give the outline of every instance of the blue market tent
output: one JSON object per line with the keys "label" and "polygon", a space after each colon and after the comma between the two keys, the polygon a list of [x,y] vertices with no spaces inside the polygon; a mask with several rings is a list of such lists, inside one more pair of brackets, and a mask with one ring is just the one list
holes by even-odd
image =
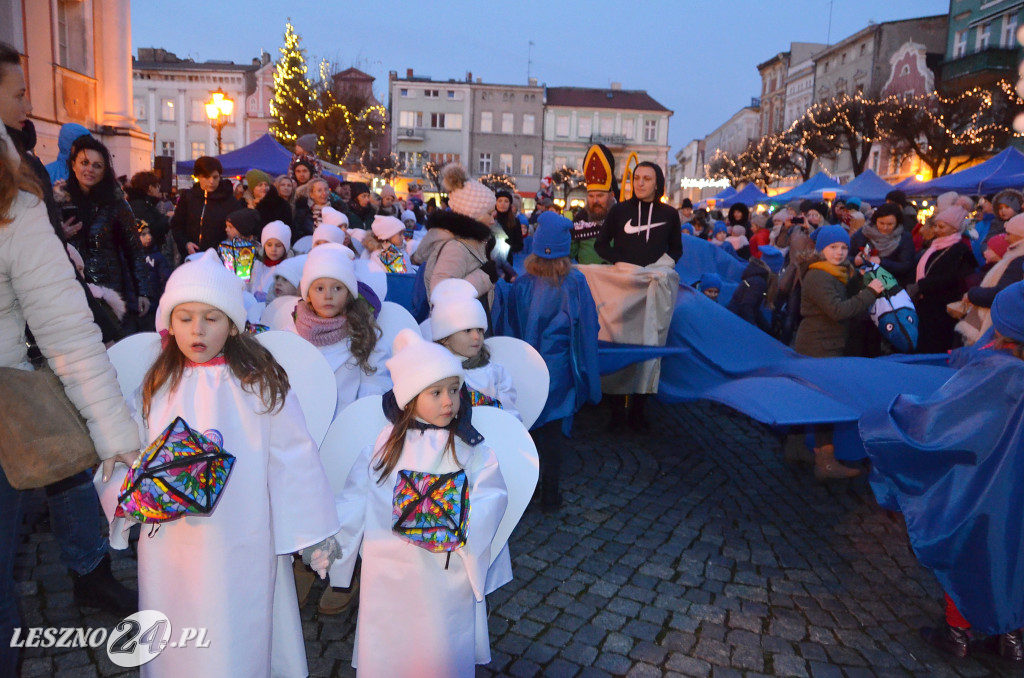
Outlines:
{"label": "blue market tent", "polygon": [[890,184],[877,175],[873,170],[868,169],[848,183],[841,187],[845,196],[858,198],[876,206],[884,202],[886,194],[894,190],[894,186]]}
{"label": "blue market tent", "polygon": [[709,198],[702,199],[698,204],[698,206],[707,207],[708,201],[711,200],[716,200],[716,208],[720,206],[722,200],[726,200],[737,194],[736,189],[731,186],[729,186],[716,195]]}
{"label": "blue market tent", "polygon": [[[904,190],[910,195],[937,195],[949,191],[974,195],[992,192],[1006,188],[1007,178],[1024,173],[1024,154],[1014,148],[1009,147],[986,161],[961,171],[908,187]],[[1012,187],[1020,184],[1011,184]]]}
{"label": "blue market tent", "polygon": [[[273,176],[286,174],[293,154],[288,149],[279,143],[269,134],[265,134],[250,144],[236,150],[217,156],[223,167],[223,175],[228,176],[241,176],[251,169],[259,169]],[[181,161],[176,163],[176,171],[178,175],[191,175],[194,167],[194,161]],[[332,176],[336,175],[325,170],[325,174]]]}
{"label": "blue market tent", "polygon": [[818,190],[830,190],[840,188],[839,182],[822,172],[819,172],[803,183],[784,193],[773,196],[770,200],[774,203],[785,203],[795,199],[802,199],[812,192]]}
{"label": "blue market tent", "polygon": [[733,204],[740,203],[751,206],[761,203],[767,203],[770,199],[765,193],[758,189],[756,185],[752,183],[748,183],[743,189],[726,198],[722,199],[720,203],[716,203],[716,207],[731,207]]}

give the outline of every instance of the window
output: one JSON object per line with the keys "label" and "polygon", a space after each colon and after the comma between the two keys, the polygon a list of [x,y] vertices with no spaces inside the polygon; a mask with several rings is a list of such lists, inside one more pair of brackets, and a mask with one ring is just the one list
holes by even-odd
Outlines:
{"label": "window", "polygon": [[492,132],[493,126],[493,113],[489,111],[485,111],[481,113],[480,131],[486,133]]}
{"label": "window", "polygon": [[513,174],[513,155],[508,153],[503,153],[499,155],[499,168],[502,173],[509,175]]}
{"label": "window", "polygon": [[161,111],[160,120],[167,122],[175,122],[175,103],[173,99],[167,98],[163,98],[161,101]]}
{"label": "window", "polygon": [[621,127],[623,136],[628,140],[633,140],[635,137],[635,119],[629,118],[631,119],[624,119],[622,122],[622,127]]}
{"label": "window", "polygon": [[609,136],[613,134],[614,130],[614,118],[608,117],[602,117],[599,124],[600,134],[604,136]]}
{"label": "window", "polygon": [[399,90],[401,98],[402,97],[407,97],[409,96],[409,92],[408,88],[402,88]]}
{"label": "window", "polygon": [[432,90],[424,90],[424,96],[427,98],[439,98],[439,90],[434,89]]}
{"label": "window", "polygon": [[954,32],[954,40],[952,56],[954,59],[966,56],[967,50],[967,31],[964,30]]}
{"label": "window", "polygon": [[407,128],[418,128],[423,127],[423,113],[418,111],[400,111],[399,116],[399,126]]}
{"label": "window", "polygon": [[86,9],[92,10],[92,6],[82,2],[72,2],[61,0],[57,3],[57,36],[59,65],[74,71],[88,75],[92,75],[91,45],[89,43],[92,33],[92,23],[89,19]]}
{"label": "window", "polygon": [[175,143],[172,141],[165,141],[161,143],[161,155],[169,156],[174,159],[175,153]]}
{"label": "window", "polygon": [[456,98],[454,90],[447,90],[447,98],[451,100],[453,100]]}
{"label": "window", "polygon": [[1016,11],[1003,16],[1003,28],[1000,43],[1001,47],[1009,49],[1016,47],[1016,37],[1018,18]]}
{"label": "window", "polygon": [[859,53],[860,57],[861,57],[865,56],[866,52],[867,46],[866,44],[861,44],[860,46]]}
{"label": "window", "polygon": [[520,170],[519,174],[523,176],[532,176],[534,173],[534,156],[531,154],[523,154],[520,159]]}
{"label": "window", "polygon": [[202,122],[207,120],[205,105],[206,102],[200,99],[192,99],[191,100],[191,109],[190,122]]}
{"label": "window", "polygon": [[480,174],[489,174],[492,170],[492,158],[490,153],[480,153],[478,167]]}
{"label": "window", "polygon": [[830,62],[828,61],[827,60],[824,64],[824,72],[827,73],[829,69]]}
{"label": "window", "polygon": [[206,155],[206,146],[205,142],[199,141],[192,141],[191,144],[191,159],[194,160],[202,156]]}
{"label": "window", "polygon": [[418,152],[404,151],[399,151],[397,154],[399,162],[411,173],[418,173],[419,170],[422,163],[422,154]]}
{"label": "window", "polygon": [[975,51],[978,52],[988,49],[990,44],[991,32],[991,22],[984,22],[977,27],[976,31],[976,42]]}
{"label": "window", "polygon": [[433,152],[429,154],[429,160],[439,167],[452,162],[459,163],[461,162],[461,155],[457,153],[439,153]]}
{"label": "window", "polygon": [[522,133],[525,135],[531,135],[535,134],[535,114],[524,114],[522,120]]}
{"label": "window", "polygon": [[646,120],[644,123],[644,142],[656,142],[658,137],[657,120]]}
{"label": "window", "polygon": [[226,153],[231,152],[235,150],[235,142],[223,141],[221,145],[222,153]]}
{"label": "window", "polygon": [[841,64],[845,64],[847,54],[844,52],[841,56]]}
{"label": "window", "polygon": [[462,114],[454,113],[450,113],[445,115],[446,119],[445,129],[454,129],[456,130],[462,129],[463,118]]}
{"label": "window", "polygon": [[137,120],[146,120],[146,109],[145,100],[138,98],[134,98],[134,115]]}
{"label": "window", "polygon": [[556,120],[556,137],[569,137],[569,132],[570,118],[566,115],[559,115]]}
{"label": "window", "polygon": [[20,52],[24,52],[24,33],[22,23],[22,3],[4,2],[0,4],[0,41],[5,42],[13,47]]}
{"label": "window", "polygon": [[588,117],[581,117],[578,121],[577,137],[582,138],[589,138],[592,133],[592,118]]}
{"label": "window", "polygon": [[514,114],[510,112],[502,113],[502,134],[510,134],[514,133]]}

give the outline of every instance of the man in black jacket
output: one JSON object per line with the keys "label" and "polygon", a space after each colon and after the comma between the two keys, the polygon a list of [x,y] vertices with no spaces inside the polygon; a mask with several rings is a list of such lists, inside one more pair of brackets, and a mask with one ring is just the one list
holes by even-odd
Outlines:
{"label": "man in black jacket", "polygon": [[634,171],[632,183],[633,197],[612,207],[595,242],[595,249],[598,255],[612,263],[622,261],[640,266],[648,266],[658,261],[663,255],[667,254],[676,262],[682,255],[681,227],[678,212],[669,205],[661,202],[665,187],[664,174],[659,166],[650,162],[640,162]]}
{"label": "man in black jacket", "polygon": [[196,184],[184,193],[180,198],[171,221],[171,226],[175,241],[183,258],[194,253],[217,247],[226,237],[225,228],[227,214],[246,206],[234,198],[231,180],[222,179],[223,169],[221,163],[215,157],[203,156],[195,160],[194,169]]}

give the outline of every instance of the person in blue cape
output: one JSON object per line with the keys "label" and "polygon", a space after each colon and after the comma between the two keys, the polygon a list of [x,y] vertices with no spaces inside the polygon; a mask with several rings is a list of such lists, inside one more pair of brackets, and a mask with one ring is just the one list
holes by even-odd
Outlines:
{"label": "person in blue cape", "polygon": [[541,353],[549,372],[550,382],[547,401],[531,432],[537,445],[541,468],[540,488],[542,509],[546,511],[558,510],[562,502],[559,486],[561,449],[570,430],[573,416],[586,402],[598,403],[602,397],[597,351],[599,326],[596,307],[585,277],[570,262],[572,221],[551,211],[540,214],[532,243],[532,253],[525,261],[525,273],[519,276],[505,294],[496,297],[492,314],[495,334],[515,337],[527,342]]}
{"label": "person in blue cape", "polygon": [[[994,654],[1019,665],[1024,663],[1021,629],[1024,625],[1024,495],[1019,490],[1024,473],[1024,281],[1008,287],[997,295],[991,310],[996,339],[991,348],[980,352],[936,392],[929,397],[898,396],[886,411],[866,416],[860,423],[861,436],[873,465],[871,484],[881,504],[904,514],[911,543],[921,564],[931,569],[946,593],[946,615],[942,624],[919,631],[926,641],[943,652],[961,658],[975,652]],[[988,634],[972,643],[971,632]]]}
{"label": "person in blue cape", "polygon": [[89,130],[80,124],[74,123],[67,123],[61,126],[58,137],[58,155],[56,159],[45,166],[52,184],[60,180],[67,180],[69,175],[68,164],[68,159],[73,144],[79,137],[89,135]]}

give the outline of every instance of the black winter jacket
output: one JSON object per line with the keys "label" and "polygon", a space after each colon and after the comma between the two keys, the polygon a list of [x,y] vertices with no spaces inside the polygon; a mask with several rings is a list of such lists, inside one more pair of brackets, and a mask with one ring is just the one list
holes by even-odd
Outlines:
{"label": "black winter jacket", "polygon": [[82,228],[71,240],[79,251],[85,263],[85,276],[88,281],[117,291],[131,304],[139,296],[151,297],[148,267],[145,260],[145,255],[135,227],[135,215],[118,189],[117,198],[99,203],[84,195],[77,200],[79,219],[82,223]]}
{"label": "black winter jacket", "polygon": [[291,206],[287,201],[280,197],[275,188],[272,185],[265,196],[256,205],[256,209],[260,216],[260,224],[261,228],[272,221],[280,221],[291,227],[293,222],[293,215]]}
{"label": "black winter jacket", "polygon": [[735,291],[728,305],[728,309],[750,323],[769,333],[771,328],[761,311],[768,288],[769,272],[765,265],[756,260],[752,260],[743,272],[741,282]]}
{"label": "black winter jacket", "polygon": [[181,195],[170,224],[182,258],[187,255],[187,242],[193,242],[202,250],[214,248],[226,238],[225,225],[227,215],[234,211],[246,207],[233,197],[233,185],[228,179],[222,179],[220,185],[208,195],[196,184]]}

